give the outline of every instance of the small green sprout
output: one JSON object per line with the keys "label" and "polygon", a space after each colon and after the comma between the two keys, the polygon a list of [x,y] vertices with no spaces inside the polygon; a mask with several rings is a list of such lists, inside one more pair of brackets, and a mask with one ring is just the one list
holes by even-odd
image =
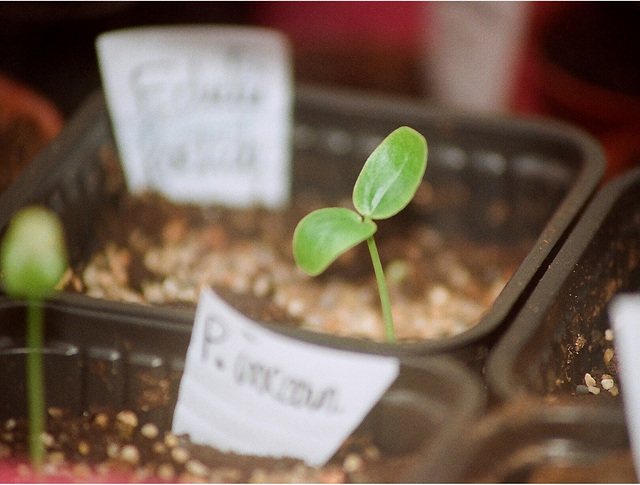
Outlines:
{"label": "small green sprout", "polygon": [[[43,313],[42,300],[51,294],[67,267],[67,254],[62,224],[54,213],[44,207],[30,206],[18,211],[11,220],[0,248],[0,266],[2,270],[2,282],[4,290],[11,298],[27,300],[27,320],[26,343],[30,350],[40,350],[43,346]],[[32,461],[37,467],[42,464],[45,454],[44,446],[40,438],[45,426],[45,394],[43,365],[41,352],[30,351],[27,355],[27,392],[29,427],[29,450]]]}
{"label": "small green sprout", "polygon": [[355,183],[352,198],[355,210],[335,207],[316,210],[307,215],[298,224],[293,235],[293,251],[295,260],[299,267],[312,276],[319,275],[342,254],[365,240],[371,256],[379,292],[387,342],[396,341],[388,291],[379,255],[373,236],[377,229],[376,220],[386,219],[396,214],[406,207],[413,198],[423,178],[427,161],[427,144],[425,138],[415,130],[405,126],[397,129],[386,137],[367,159]]}

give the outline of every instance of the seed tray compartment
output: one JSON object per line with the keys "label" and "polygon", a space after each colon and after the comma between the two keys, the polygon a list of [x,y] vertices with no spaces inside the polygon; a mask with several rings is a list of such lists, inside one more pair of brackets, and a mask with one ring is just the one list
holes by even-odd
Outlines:
{"label": "seed tray compartment", "polygon": [[[436,207],[425,215],[425,220],[448,235],[460,234],[472,239],[506,245],[527,243],[531,249],[497,298],[475,326],[455,336],[412,343],[388,344],[347,337],[335,337],[278,325],[270,325],[276,330],[308,341],[366,352],[421,355],[447,353],[468,362],[481,363],[496,338],[545,270],[556,249],[599,183],[604,169],[603,151],[591,137],[566,125],[548,121],[453,114],[430,109],[414,100],[389,99],[378,96],[300,88],[297,93],[294,116],[293,192],[311,188],[326,193],[348,195],[366,157],[380,140],[399,125],[409,125],[423,133],[429,144],[429,159],[425,179],[437,190],[445,189],[453,194],[452,203],[443,209]],[[95,243],[95,226],[104,207],[115,203],[126,189],[113,175],[113,167],[105,166],[105,150],[113,149],[113,136],[103,96],[99,91],[89,99],[63,132],[0,199],[0,230],[4,230],[13,213],[22,206],[33,203],[47,204],[60,215],[66,228],[72,264],[86,261]],[[135,311],[136,304],[113,303],[113,311]],[[194,315],[192,310],[178,311],[158,309],[158,315]]]}
{"label": "seed tray compartment", "polygon": [[[81,300],[75,303],[45,302],[45,350],[55,358],[45,357],[46,405],[68,409],[77,415],[90,408],[130,409],[138,414],[141,423],[154,422],[162,430],[170,429],[190,336],[190,326],[179,318],[158,320],[152,312],[114,313],[109,305],[86,305]],[[480,380],[455,360],[442,356],[424,360],[409,356],[402,358],[399,376],[367,416],[357,431],[371,433],[379,449],[387,454],[419,453],[415,467],[436,455],[435,450],[446,448],[446,443],[455,440],[467,425],[481,415],[486,406],[486,394]],[[0,420],[26,416],[24,356],[16,362],[14,353],[24,346],[26,304],[2,300],[0,307],[0,361],[3,371],[0,375]],[[407,467],[407,477],[416,475],[416,468]]]}
{"label": "seed tray compartment", "polygon": [[425,464],[421,472],[425,476],[430,476],[433,482],[454,483],[631,483],[636,482],[623,411],[617,406],[594,406],[589,403],[580,403],[561,400],[551,403],[542,399],[512,400],[502,408],[498,408],[470,427],[463,440],[449,450],[449,456],[455,456],[455,460],[433,461]]}
{"label": "seed tray compartment", "polygon": [[[612,297],[619,292],[632,292],[640,290],[640,189],[640,170],[633,170],[608,183],[592,200],[510,328],[496,346],[488,360],[486,377],[491,391],[502,399],[510,399],[519,394],[528,393],[542,395],[573,395],[580,399],[613,401],[621,405],[620,396],[615,396],[601,386],[602,374],[610,375],[618,387],[617,366],[615,356],[615,334],[612,341],[607,330],[611,328],[607,308]],[[585,373],[591,374],[600,392],[596,396],[586,391]]]}

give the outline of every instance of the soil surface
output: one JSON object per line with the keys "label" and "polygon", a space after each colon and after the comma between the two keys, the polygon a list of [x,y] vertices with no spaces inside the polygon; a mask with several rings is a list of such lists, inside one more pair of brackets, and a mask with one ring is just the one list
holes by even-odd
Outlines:
{"label": "soil surface", "polygon": [[47,457],[40,470],[36,471],[28,465],[27,442],[27,427],[24,419],[8,419],[0,424],[0,476],[3,482],[118,482],[227,483],[324,483],[395,482],[405,475],[418,457],[417,452],[390,457],[379,450],[369,435],[351,436],[324,467],[311,467],[296,459],[248,456],[221,452],[210,447],[192,444],[187,437],[160,431],[154,423],[140,423],[135,412],[125,410],[118,413],[106,410],[94,410],[79,417],[70,416],[60,408],[48,408],[47,429],[42,438],[47,448]]}
{"label": "soil surface", "polygon": [[[331,205],[350,207],[350,201],[326,202],[313,197],[297,196],[286,210],[270,211],[263,208],[233,209],[217,206],[201,207],[175,204],[156,194],[149,193],[139,196],[125,195],[119,207],[108,211],[99,225],[97,248],[88,262],[67,275],[64,289],[100,298],[155,305],[195,306],[202,286],[211,286],[232,304],[248,315],[259,320],[295,324],[312,331],[366,338],[383,342],[385,338],[375,277],[366,244],[361,244],[343,255],[318,277],[310,277],[297,268],[293,259],[291,243],[293,232],[299,220],[314,209]],[[409,341],[457,335],[478,323],[529,251],[530,245],[508,247],[459,239],[449,239],[429,224],[415,202],[396,217],[380,222],[375,237],[386,274],[398,340]],[[429,198],[429,186],[419,189],[417,200]]]}

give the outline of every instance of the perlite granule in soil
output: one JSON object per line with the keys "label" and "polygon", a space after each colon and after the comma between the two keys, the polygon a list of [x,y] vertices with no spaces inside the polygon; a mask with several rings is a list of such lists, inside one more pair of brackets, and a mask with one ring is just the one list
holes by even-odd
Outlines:
{"label": "perlite granule in soil", "polygon": [[[66,275],[65,289],[98,298],[154,305],[196,306],[201,286],[211,286],[233,305],[251,317],[264,321],[287,322],[313,331],[384,341],[385,337],[376,283],[366,245],[361,244],[341,257],[320,277],[310,277],[297,268],[293,259],[291,242],[296,223],[312,210],[329,205],[318,197],[296,196],[286,210],[272,211],[262,208],[234,209],[217,206],[201,207],[175,204],[156,194],[148,193],[140,196],[125,195],[118,208],[107,211],[98,228],[98,248],[87,262]],[[449,238],[425,222],[434,196],[432,188],[425,182],[407,209],[394,218],[380,222],[376,238],[388,282],[397,338],[406,341],[437,338],[459,334],[476,324],[494,301],[531,247],[531,242],[514,247]],[[331,204],[350,207],[350,199]]]}

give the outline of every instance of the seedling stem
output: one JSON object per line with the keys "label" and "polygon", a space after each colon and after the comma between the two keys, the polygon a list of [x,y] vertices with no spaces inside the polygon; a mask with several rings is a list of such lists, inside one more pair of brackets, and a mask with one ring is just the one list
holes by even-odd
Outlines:
{"label": "seedling stem", "polygon": [[28,348],[26,369],[28,413],[29,421],[29,448],[32,461],[38,467],[43,463],[45,455],[45,449],[41,436],[45,428],[45,387],[43,371],[43,310],[41,301],[29,299],[27,303],[27,322],[26,343]]}
{"label": "seedling stem", "polygon": [[395,329],[392,314],[389,294],[380,258],[374,238],[371,235],[366,241],[371,256],[377,283],[380,299],[387,342],[395,342]]}

